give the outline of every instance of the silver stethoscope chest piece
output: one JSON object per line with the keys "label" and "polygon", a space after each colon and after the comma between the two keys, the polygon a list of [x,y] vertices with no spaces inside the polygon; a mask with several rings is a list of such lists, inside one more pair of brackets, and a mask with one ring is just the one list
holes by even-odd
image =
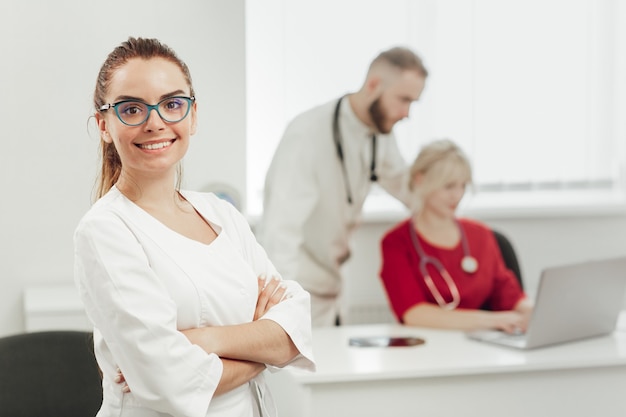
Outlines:
{"label": "silver stethoscope chest piece", "polygon": [[478,262],[473,256],[467,255],[462,258],[461,263],[461,268],[462,268],[464,272],[471,274],[476,272],[478,268]]}

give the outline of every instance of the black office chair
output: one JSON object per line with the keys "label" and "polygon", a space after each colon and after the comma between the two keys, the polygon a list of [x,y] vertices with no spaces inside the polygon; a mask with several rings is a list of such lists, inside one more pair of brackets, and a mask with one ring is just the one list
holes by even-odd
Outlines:
{"label": "black office chair", "polygon": [[505,264],[509,269],[513,271],[519,282],[522,289],[524,288],[523,283],[521,271],[517,257],[514,249],[509,239],[505,235],[498,231],[491,229],[495,237],[503,257]]}
{"label": "black office chair", "polygon": [[0,339],[0,417],[94,417],[99,409],[102,401],[102,391],[100,374],[93,351],[92,333],[77,331],[45,331],[7,336]]}

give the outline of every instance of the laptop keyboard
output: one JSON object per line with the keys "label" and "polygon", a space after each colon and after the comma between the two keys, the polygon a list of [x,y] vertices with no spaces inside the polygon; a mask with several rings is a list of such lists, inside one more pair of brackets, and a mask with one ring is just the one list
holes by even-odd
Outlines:
{"label": "laptop keyboard", "polygon": [[468,336],[472,339],[483,341],[496,341],[501,344],[517,347],[523,347],[526,342],[526,334],[522,333],[518,334],[511,334],[496,330],[485,330],[481,331],[476,331],[468,333]]}

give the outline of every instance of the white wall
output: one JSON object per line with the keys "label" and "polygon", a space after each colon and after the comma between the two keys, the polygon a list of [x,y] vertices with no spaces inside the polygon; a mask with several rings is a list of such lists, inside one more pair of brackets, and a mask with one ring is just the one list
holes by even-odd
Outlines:
{"label": "white wall", "polygon": [[[80,0],[25,0],[0,2],[0,49],[2,56],[0,67],[0,126],[3,146],[0,151],[0,185],[3,192],[0,215],[0,336],[23,330],[22,291],[28,284],[71,283],[73,255],[72,233],[81,215],[88,209],[97,166],[97,136],[88,131],[88,118],[92,111],[90,101],[96,74],[107,53],[129,35],[158,37],[173,47],[191,68],[199,103],[199,129],[186,164],[185,178],[188,188],[198,189],[213,181],[230,183],[245,196],[245,72],[244,0],[185,0],[174,3],[160,0],[109,0],[105,3]],[[509,234],[518,252],[529,291],[533,292],[540,268],[552,264],[626,253],[626,215],[616,215],[481,219]],[[351,304],[385,302],[377,276],[379,267],[378,242],[382,233],[393,225],[394,221],[367,223],[356,234],[352,260],[347,269],[350,280],[346,289]]]}
{"label": "white wall", "polygon": [[73,245],[72,234],[79,219],[89,207],[97,166],[98,137],[88,126],[92,112],[91,99],[97,73],[107,54],[129,36],[157,37],[172,47],[190,67],[198,99],[199,127],[185,165],[185,183],[188,188],[198,189],[213,181],[226,182],[243,191],[245,183],[245,73],[244,0],[186,0],[175,2],[160,0],[109,0],[102,2],[79,0],[26,0],[0,2],[0,123],[2,146],[0,153],[0,188],[2,192],[0,223],[0,336],[23,331],[22,292],[26,285],[65,282],[72,282]]}

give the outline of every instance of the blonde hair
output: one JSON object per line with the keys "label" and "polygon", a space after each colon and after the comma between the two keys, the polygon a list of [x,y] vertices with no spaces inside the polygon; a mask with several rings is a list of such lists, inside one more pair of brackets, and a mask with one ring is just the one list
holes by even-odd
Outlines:
{"label": "blonde hair", "polygon": [[[409,189],[412,193],[412,205],[411,209],[415,212],[421,209],[424,198],[432,192],[445,186],[445,184],[460,175],[464,177],[468,185],[472,183],[472,174],[471,165],[468,158],[459,146],[452,141],[447,139],[441,139],[432,142],[423,146],[410,169]],[[422,181],[418,188],[415,183],[417,175],[421,175]]]}

